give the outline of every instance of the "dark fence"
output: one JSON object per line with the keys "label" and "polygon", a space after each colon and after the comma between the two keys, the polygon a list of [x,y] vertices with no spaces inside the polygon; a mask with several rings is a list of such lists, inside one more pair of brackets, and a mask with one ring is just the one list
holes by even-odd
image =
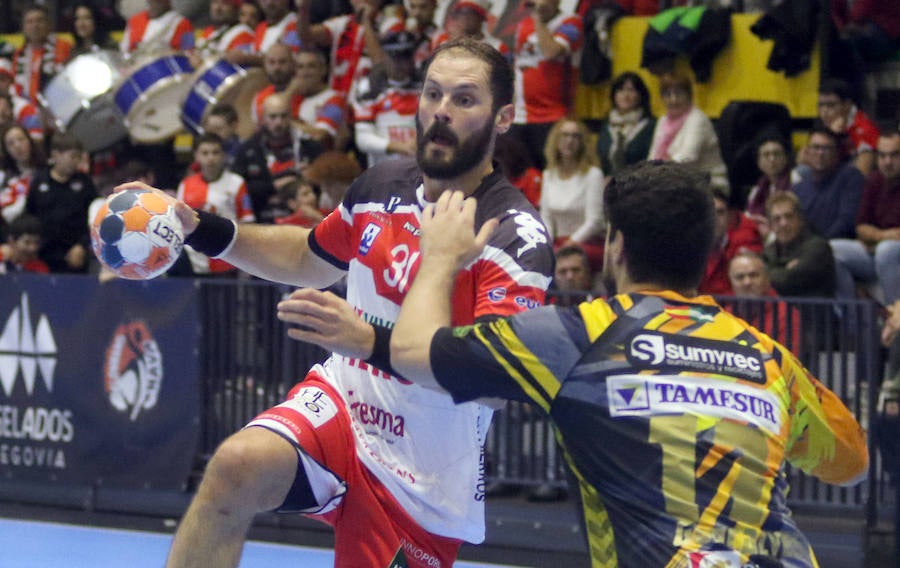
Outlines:
{"label": "dark fence", "polygon": [[[0,315],[4,325],[1,367],[12,361],[10,378],[21,366],[24,379],[8,380],[0,404],[10,416],[22,416],[38,404],[54,409],[41,398],[63,392],[63,379],[70,382],[62,368],[77,364],[86,370],[70,381],[94,386],[96,410],[84,413],[85,434],[98,423],[90,417],[100,411],[123,423],[119,430],[144,435],[147,449],[165,441],[158,436],[147,438],[146,423],[127,419],[135,415],[155,420],[154,409],[168,408],[177,388],[185,389],[188,377],[176,378],[190,367],[190,384],[199,384],[199,407],[196,411],[198,444],[180,444],[181,454],[193,462],[193,472],[185,481],[178,497],[189,496],[198,476],[219,443],[261,411],[280,402],[291,387],[305,376],[307,369],[327,356],[320,348],[288,339],[283,326],[274,316],[276,304],[292,288],[253,280],[198,280],[194,282],[146,283],[114,282],[100,286],[92,278],[7,276],[0,279],[0,299],[9,309]],[[870,301],[835,302],[828,300],[721,298],[724,306],[792,348],[811,372],[841,397],[864,426],[869,426],[885,367],[879,339],[878,305]],[[196,320],[193,325],[176,324],[170,332],[154,331],[161,346],[173,341],[176,347],[196,341],[197,348],[184,364],[163,352],[168,361],[157,406],[154,399],[129,398],[127,390],[115,393],[108,376],[104,392],[103,352],[107,352],[117,318],[140,319],[156,330],[155,318],[185,317],[185,311],[169,302],[155,311],[147,311],[159,300],[161,290],[177,283],[183,290],[183,298],[197,304]],[[498,412],[488,437],[489,480],[525,485],[566,484],[562,462],[546,420],[526,405],[512,404]],[[865,515],[872,527],[881,513],[893,510],[893,493],[883,472],[873,438],[869,438],[872,463],[868,481],[851,489],[825,485],[794,470],[788,471],[792,487],[790,499],[793,506],[822,506]],[[25,322],[52,330],[58,340],[64,337],[66,319],[77,323],[82,316],[96,322],[89,329],[81,323],[72,347],[59,343],[57,382],[47,381],[47,389],[24,375],[36,353],[23,340],[42,335],[39,331],[25,333]],[[24,494],[58,503],[44,484],[29,493],[34,471],[6,460],[0,452],[0,472],[9,483],[0,485],[0,500],[25,499]],[[145,482],[123,487],[109,502],[141,514],[159,503],[142,501],[135,495],[160,485]],[[86,478],[72,504],[99,508],[103,492],[109,490],[108,479]],[[8,436],[10,426],[0,432],[0,451],[21,441]],[[65,479],[54,474],[53,491],[66,491]],[[72,306],[83,304],[84,316],[76,315]],[[18,338],[13,355],[7,336]],[[54,289],[38,294],[49,283]],[[138,348],[133,356],[148,356]],[[199,371],[193,374],[195,356]],[[124,315],[114,316],[111,307]]]}
{"label": "dark fence", "polygon": [[[224,438],[244,424],[257,413],[274,404],[303,376],[308,368],[326,356],[322,349],[287,339],[282,326],[273,316],[276,302],[291,288],[256,282],[200,282],[202,335],[201,366],[203,393],[201,464]],[[794,350],[807,368],[844,401],[863,425],[869,424],[885,367],[879,337],[877,304],[865,300],[836,303],[831,300],[754,298],[719,298],[723,306]],[[547,421],[527,405],[512,402],[497,414],[488,436],[489,480],[521,485],[566,484],[563,464]],[[792,469],[788,473],[792,488],[790,499],[794,505],[823,505],[858,510],[874,521],[879,504],[885,501],[886,485],[873,445],[870,480],[853,488],[841,488],[825,484]]]}

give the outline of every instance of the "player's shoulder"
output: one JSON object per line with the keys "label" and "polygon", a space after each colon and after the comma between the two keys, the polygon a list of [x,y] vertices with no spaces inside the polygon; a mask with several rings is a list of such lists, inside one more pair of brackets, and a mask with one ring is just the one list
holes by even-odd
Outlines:
{"label": "player's shoulder", "polygon": [[356,179],[348,190],[344,200],[345,206],[351,210],[356,206],[369,204],[380,203],[385,205],[385,211],[389,213],[398,206],[417,203],[416,190],[423,180],[422,174],[415,160],[410,158],[397,158],[376,164],[368,168]]}

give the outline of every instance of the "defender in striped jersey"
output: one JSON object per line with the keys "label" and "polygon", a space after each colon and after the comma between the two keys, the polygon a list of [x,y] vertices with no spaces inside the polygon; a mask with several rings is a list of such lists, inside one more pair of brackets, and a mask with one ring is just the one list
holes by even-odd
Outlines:
{"label": "defender in striped jersey", "polygon": [[[335,566],[384,568],[402,557],[410,568],[450,568],[462,541],[479,542],[484,539],[483,444],[493,410],[478,401],[457,406],[449,396],[410,383],[391,369],[387,348],[401,302],[418,273],[420,218],[425,205],[452,188],[477,196],[484,205],[478,223],[500,224],[489,244],[456,280],[454,321],[462,325],[508,315],[542,304],[552,273],[553,255],[546,232],[535,209],[491,164],[494,141],[512,122],[513,71],[498,51],[479,43],[464,41],[444,44],[429,65],[418,112],[418,160],[404,159],[372,167],[353,183],[339,207],[316,227],[235,225],[204,212],[196,220],[178,205],[190,246],[267,279],[306,287],[278,305],[279,318],[296,326],[289,336],[319,344],[335,352],[290,391],[285,402],[263,413],[218,448],[173,542],[168,566],[237,566],[246,531],[257,512],[274,509],[311,515],[335,526]],[[347,275],[347,300],[317,291]]]}
{"label": "defender in striped jersey", "polygon": [[550,417],[569,464],[579,480],[593,566],[606,568],[785,567],[810,568],[818,566],[809,544],[792,519],[787,504],[786,462],[829,483],[852,484],[864,478],[869,463],[864,431],[841,401],[805,370],[789,350],[716,305],[712,297],[696,295],[713,235],[713,206],[707,178],[680,164],[644,163],[613,178],[604,195],[608,224],[605,270],[612,275],[620,294],[609,300],[598,299],[574,308],[547,307],[485,324],[451,328],[449,293],[456,267],[467,266],[491,232],[488,224],[473,236],[474,204],[458,193],[442,196],[433,210],[424,212],[421,271],[406,297],[392,338],[392,364],[407,378],[448,392],[460,403],[487,396],[531,402]]}

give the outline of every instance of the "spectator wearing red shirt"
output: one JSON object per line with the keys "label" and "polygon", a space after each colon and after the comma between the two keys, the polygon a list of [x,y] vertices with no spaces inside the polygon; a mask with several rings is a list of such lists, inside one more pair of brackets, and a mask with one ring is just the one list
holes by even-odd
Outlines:
{"label": "spectator wearing red shirt", "polygon": [[24,37],[24,44],[16,50],[13,56],[13,65],[18,93],[33,103],[38,103],[37,96],[55,75],[62,70],[72,48],[72,43],[68,40],[50,32],[50,18],[48,8],[39,4],[32,4],[24,10],[22,18],[22,33]]}
{"label": "spectator wearing red shirt", "polygon": [[128,20],[120,44],[120,50],[127,55],[137,52],[145,54],[169,50],[181,52],[186,52],[194,49],[194,32],[191,22],[176,11],[172,9],[171,0],[147,0],[147,9],[137,13]]}
{"label": "spectator wearing red shirt", "polygon": [[286,224],[295,225],[307,228],[312,228],[322,220],[327,215],[328,211],[320,209],[321,189],[310,181],[302,178],[296,178],[278,190],[278,195],[284,206],[290,213],[274,218],[275,224]]}
{"label": "spectator wearing red shirt", "polygon": [[875,168],[874,150],[879,136],[879,130],[872,120],[860,109],[855,105],[851,95],[851,88],[845,81],[838,79],[828,79],[821,82],[818,97],[818,117],[831,130],[844,139],[844,151],[846,156],[852,157],[857,168],[866,176]]}
{"label": "spectator wearing red shirt", "polygon": [[546,166],[542,153],[548,134],[554,123],[571,114],[577,82],[576,62],[583,43],[583,21],[577,14],[565,14],[559,10],[560,0],[523,0],[529,14],[518,23],[511,53],[515,71],[516,99],[515,120],[510,134],[524,140],[532,153],[532,161],[542,169]]}
{"label": "spectator wearing red shirt", "polygon": [[0,274],[19,272],[49,273],[49,266],[37,256],[41,245],[42,226],[39,219],[31,215],[23,214],[13,220],[8,229],[7,245],[0,248]]}
{"label": "spectator wearing red shirt", "polygon": [[721,295],[734,294],[728,276],[728,266],[732,259],[743,250],[761,254],[763,243],[756,224],[742,212],[728,208],[728,197],[720,189],[713,189],[716,220],[714,247],[708,258],[706,271],[698,291],[704,294]]}
{"label": "spectator wearing red shirt", "polygon": [[255,31],[239,21],[241,0],[211,0],[209,7],[209,19],[211,23],[202,30],[198,39],[196,55],[191,62],[194,67],[199,69],[204,59],[213,61],[222,58],[233,64],[248,65],[255,63],[257,58],[253,56],[255,40]]}
{"label": "spectator wearing red shirt", "polygon": [[[767,302],[751,306],[744,305],[730,306],[728,309],[791,350],[794,354],[798,354],[800,345],[800,314],[796,308],[791,308],[783,301]],[[771,284],[765,262],[759,254],[748,251],[741,251],[730,261],[728,269],[728,277],[735,296],[747,298],[777,298],[778,294]]]}

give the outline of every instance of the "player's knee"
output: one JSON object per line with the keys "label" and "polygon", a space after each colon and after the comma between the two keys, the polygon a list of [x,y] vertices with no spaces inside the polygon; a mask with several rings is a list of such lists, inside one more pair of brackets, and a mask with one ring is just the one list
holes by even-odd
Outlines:
{"label": "player's knee", "polygon": [[[286,442],[273,433],[253,433],[256,435],[241,435],[247,432],[243,431],[230,437],[219,446],[208,465],[204,475],[203,484],[213,499],[222,502],[229,501],[242,502],[259,510],[273,509],[280,504],[291,485],[296,471],[296,451]],[[277,440],[259,440],[273,435]]]}

